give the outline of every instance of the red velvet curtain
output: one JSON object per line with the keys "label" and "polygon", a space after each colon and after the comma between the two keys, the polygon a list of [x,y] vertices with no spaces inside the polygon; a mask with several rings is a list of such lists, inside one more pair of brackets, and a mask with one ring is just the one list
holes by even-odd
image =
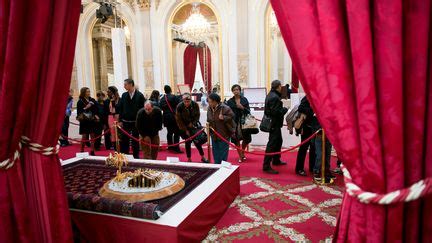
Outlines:
{"label": "red velvet curtain", "polygon": [[[291,56],[297,73],[318,117],[330,140],[353,177],[354,182],[366,191],[384,193],[407,187],[420,180],[432,176],[432,81],[432,44],[431,0],[396,1],[392,0],[341,0],[337,1],[293,0],[271,0],[282,34]],[[335,236],[335,240],[342,242],[432,242],[432,199],[430,195],[415,202],[385,206],[363,204],[346,194],[343,201]]]}
{"label": "red velvet curtain", "polygon": [[[2,130],[0,138],[0,161],[13,157],[13,153],[17,150],[21,136],[25,135],[34,142],[47,146],[55,146],[58,140],[65,110],[71,75],[80,9],[80,0],[13,0],[15,1],[0,1],[0,126]],[[69,212],[60,164],[57,156],[45,156],[31,151],[24,146],[19,160],[10,169],[0,168],[0,242],[72,242],[72,237]]]}
{"label": "red velvet curtain", "polygon": [[198,49],[190,45],[188,45],[185,50],[184,53],[183,61],[184,65],[184,84],[190,85],[191,90],[194,84],[197,61]]}
{"label": "red velvet curtain", "polygon": [[299,79],[297,74],[294,68],[295,67],[292,67],[292,71],[291,84],[292,87],[291,88],[293,93],[298,93],[299,85]]}
{"label": "red velvet curtain", "polygon": [[[205,87],[205,88],[207,91],[211,90],[212,86],[212,81],[211,62],[211,54],[210,50],[206,44],[204,48],[199,48],[198,55],[199,55],[200,67]],[[207,67],[204,70],[204,56],[206,56],[206,62],[205,60],[206,66]],[[207,74],[206,76],[204,71],[206,69],[207,70]]]}

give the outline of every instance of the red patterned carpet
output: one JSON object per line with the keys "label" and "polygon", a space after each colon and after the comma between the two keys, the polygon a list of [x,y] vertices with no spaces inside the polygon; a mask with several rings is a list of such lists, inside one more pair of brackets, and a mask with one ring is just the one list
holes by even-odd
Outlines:
{"label": "red patterned carpet", "polygon": [[[277,167],[280,173],[279,175],[270,175],[262,173],[262,156],[254,155],[249,155],[247,161],[240,164],[241,182],[241,191],[239,196],[218,223],[209,233],[204,242],[216,241],[221,242],[281,242],[304,241],[319,242],[327,239],[331,239],[342,199],[343,184],[341,176],[337,177],[335,185],[327,186],[318,186],[313,183],[311,177],[299,177],[294,174],[296,152],[283,154],[282,160],[288,162],[287,166]],[[74,145],[60,149],[60,159],[72,158],[79,149],[78,145]],[[185,154],[176,155],[167,151],[160,151],[158,158],[164,161],[167,156],[178,157],[183,161],[187,160]],[[229,160],[238,166],[236,151],[230,151]],[[95,155],[107,155],[110,151],[97,151]],[[199,156],[195,149],[192,159],[198,161]],[[251,149],[260,150],[263,148],[259,147]],[[336,161],[331,161],[333,167]]]}

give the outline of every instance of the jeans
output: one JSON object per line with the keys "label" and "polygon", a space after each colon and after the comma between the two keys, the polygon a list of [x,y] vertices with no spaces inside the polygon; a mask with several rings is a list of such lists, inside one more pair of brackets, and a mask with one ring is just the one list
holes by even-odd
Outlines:
{"label": "jeans", "polygon": [[[322,164],[322,135],[317,135],[315,139],[313,139],[315,144],[316,159],[315,164],[313,171],[316,174],[320,173]],[[329,172],[330,166],[330,161],[332,146],[329,140],[326,137],[325,142],[325,173]]]}
{"label": "jeans", "polygon": [[[119,133],[120,141],[120,147],[121,153],[128,154],[129,154],[129,149],[130,143],[132,143],[133,155],[134,158],[138,159],[139,157],[139,144],[137,141],[130,139],[127,135],[120,131],[119,130],[120,134]],[[123,122],[123,129],[134,137],[138,139],[139,139],[139,134],[137,128],[136,130],[135,122]]]}
{"label": "jeans", "polygon": [[[296,165],[295,171],[297,172],[304,169],[305,158],[308,150],[309,148],[309,171],[312,172],[313,170],[316,158],[315,157],[315,146],[314,141],[313,139],[308,142],[300,146],[300,147],[297,154]],[[308,138],[313,134],[312,130],[309,128],[305,127],[303,128],[303,132],[301,135],[301,142],[305,141]]]}
{"label": "jeans", "polygon": [[[270,131],[269,135],[269,139],[266,148],[265,152],[268,153],[276,152],[280,152],[281,150],[282,145],[283,141],[281,132],[281,128],[274,128]],[[263,169],[265,170],[270,168],[271,166],[271,162],[273,162],[273,164],[281,162],[280,161],[281,154],[277,154],[275,155],[266,155],[264,158]]]}
{"label": "jeans", "polygon": [[212,150],[215,164],[221,164],[222,160],[226,161],[228,157],[229,149],[229,145],[223,141],[219,139],[214,139],[212,136]]}

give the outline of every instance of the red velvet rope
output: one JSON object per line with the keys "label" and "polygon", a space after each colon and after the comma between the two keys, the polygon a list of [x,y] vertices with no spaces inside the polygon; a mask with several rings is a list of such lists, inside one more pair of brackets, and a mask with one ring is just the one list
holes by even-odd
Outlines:
{"label": "red velvet rope", "polygon": [[295,146],[290,147],[289,149],[283,150],[279,152],[270,152],[272,153],[258,152],[248,151],[243,149],[232,143],[226,139],[212,128],[211,129],[217,137],[218,137],[223,141],[226,143],[227,143],[232,147],[236,148],[236,149],[241,151],[247,153],[258,155],[275,155],[282,154],[287,152],[292,151],[297,148],[308,142],[316,136],[321,130],[319,130],[317,131],[301,143]]}
{"label": "red velvet rope", "polygon": [[64,139],[66,139],[72,141],[73,141],[81,143],[91,142],[95,141],[103,136],[109,132],[110,132],[110,129],[106,129],[103,133],[94,138],[86,140],[78,139],[71,138],[63,135],[60,136]]}
{"label": "red velvet rope", "polygon": [[183,143],[185,143],[192,140],[199,135],[204,132],[205,128],[201,129],[200,131],[186,139],[178,143],[167,145],[169,144],[155,145],[157,144],[148,143],[134,137],[122,128],[123,127],[118,126],[118,127],[123,134],[124,134],[135,141],[140,142],[141,144],[149,146],[158,148],[159,147],[164,147],[162,148],[168,147],[172,147],[177,146]]}

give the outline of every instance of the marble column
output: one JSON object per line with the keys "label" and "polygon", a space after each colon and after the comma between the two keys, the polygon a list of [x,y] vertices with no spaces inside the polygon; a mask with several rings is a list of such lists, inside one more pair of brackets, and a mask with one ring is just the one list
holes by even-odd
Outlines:
{"label": "marble column", "polygon": [[114,67],[114,80],[116,86],[121,93],[125,91],[123,87],[124,80],[128,78],[127,58],[126,47],[126,39],[124,29],[120,28],[111,28],[112,40],[113,59]]}
{"label": "marble column", "polygon": [[98,45],[99,57],[99,71],[100,89],[102,90],[106,90],[108,86],[108,78],[107,65],[108,67],[107,60],[107,47],[106,43],[107,39],[101,38],[97,40]]}

